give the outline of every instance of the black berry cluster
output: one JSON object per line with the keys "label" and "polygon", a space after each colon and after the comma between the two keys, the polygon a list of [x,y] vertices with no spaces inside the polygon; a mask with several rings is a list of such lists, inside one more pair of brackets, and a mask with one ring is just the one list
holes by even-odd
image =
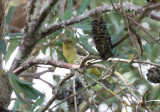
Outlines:
{"label": "black berry cluster", "polygon": [[112,52],[111,51],[112,44],[111,40],[111,36],[110,36],[108,31],[107,26],[102,15],[96,11],[94,15],[92,22],[91,20],[92,31],[94,42],[96,46],[96,48],[98,51],[102,59],[108,59],[108,58],[113,56]]}
{"label": "black berry cluster", "polygon": [[152,83],[160,83],[160,67],[154,67],[149,69],[147,74],[146,75],[148,80]]}

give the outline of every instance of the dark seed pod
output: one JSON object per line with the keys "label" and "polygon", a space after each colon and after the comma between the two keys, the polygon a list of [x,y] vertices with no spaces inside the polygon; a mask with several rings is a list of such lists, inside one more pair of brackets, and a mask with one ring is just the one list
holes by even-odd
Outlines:
{"label": "dark seed pod", "polygon": [[148,80],[152,83],[160,83],[160,67],[154,67],[149,69],[147,74],[146,75]]}
{"label": "dark seed pod", "polygon": [[93,17],[93,20],[91,22],[92,29],[93,39],[96,46],[96,48],[98,51],[102,59],[108,59],[108,58],[113,56],[112,52],[111,51],[112,44],[111,40],[111,36],[110,36],[108,31],[107,26],[102,15],[98,12],[96,11]]}

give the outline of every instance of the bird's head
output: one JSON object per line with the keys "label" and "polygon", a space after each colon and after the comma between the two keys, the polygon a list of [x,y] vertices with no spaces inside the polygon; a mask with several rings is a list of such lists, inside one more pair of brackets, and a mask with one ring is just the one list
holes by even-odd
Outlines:
{"label": "bird's head", "polygon": [[63,47],[66,49],[71,49],[69,48],[75,47],[75,42],[73,41],[74,40],[68,37],[67,37],[63,39]]}

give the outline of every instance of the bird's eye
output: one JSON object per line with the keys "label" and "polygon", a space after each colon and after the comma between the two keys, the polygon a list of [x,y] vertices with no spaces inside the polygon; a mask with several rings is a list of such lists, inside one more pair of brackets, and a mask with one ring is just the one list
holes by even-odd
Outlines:
{"label": "bird's eye", "polygon": [[72,43],[72,41],[69,41],[69,43]]}

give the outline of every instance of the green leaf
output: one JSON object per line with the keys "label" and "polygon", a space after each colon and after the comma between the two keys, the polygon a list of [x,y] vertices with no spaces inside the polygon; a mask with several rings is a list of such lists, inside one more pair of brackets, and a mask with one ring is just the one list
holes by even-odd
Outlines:
{"label": "green leaf", "polygon": [[147,43],[146,45],[145,43],[144,50],[145,51],[144,54],[145,56],[150,59],[152,58],[152,49],[151,45]]}
{"label": "green leaf", "polygon": [[83,1],[79,8],[78,9],[78,15],[82,13],[83,13],[83,12],[88,6],[91,0],[83,0]]}
{"label": "green leaf", "polygon": [[116,84],[117,83],[113,82],[110,88],[113,92],[116,87]]}
{"label": "green leaf", "polygon": [[79,28],[83,30],[88,31],[90,32],[91,30],[91,25],[87,24],[83,24],[79,23],[81,24],[75,24],[74,26],[75,28]]}
{"label": "green leaf", "polygon": [[58,8],[56,7],[55,6],[55,10],[61,22],[63,19],[63,18]]}
{"label": "green leaf", "polygon": [[48,46],[43,46],[42,51],[43,54],[47,53],[46,52],[46,48],[47,50]]}
{"label": "green leaf", "polygon": [[50,35],[49,36],[50,39],[52,40],[56,38],[61,32],[63,30],[59,30],[55,32]]}
{"label": "green leaf", "polygon": [[34,104],[30,110],[30,112],[33,112],[36,107],[43,103],[44,99],[44,96],[41,96]]}
{"label": "green leaf", "polygon": [[61,52],[57,49],[55,49],[57,53],[61,58],[63,60],[65,61],[63,62],[68,62],[62,52]]}
{"label": "green leaf", "polygon": [[160,50],[158,50],[160,46],[158,45],[160,44],[154,44],[152,50],[152,59],[154,60],[158,58],[159,55],[160,57]]}
{"label": "green leaf", "polygon": [[69,4],[68,2],[69,14],[69,20],[72,16],[72,14],[73,2],[72,0],[68,0]]}
{"label": "green leaf", "polygon": [[63,20],[66,20],[71,18],[72,16],[73,1],[72,0],[68,0],[69,4],[68,2],[68,7],[63,16]]}
{"label": "green leaf", "polygon": [[[103,0],[108,4],[111,2],[108,0]],[[113,3],[113,0],[112,1]]]}
{"label": "green leaf", "polygon": [[61,79],[59,75],[53,75],[53,80],[57,82],[59,82]]}
{"label": "green leaf", "polygon": [[19,44],[20,43],[16,40],[11,40],[6,53],[5,60],[5,61],[9,61],[8,60],[13,52]]}
{"label": "green leaf", "polygon": [[64,14],[63,16],[63,20],[66,20],[70,18],[70,13],[68,9],[67,9]]}
{"label": "green leaf", "polygon": [[42,98],[44,98],[44,94],[43,94],[36,89],[32,87],[32,83],[25,81],[19,79],[14,73],[8,72],[8,75],[10,83],[17,97],[21,103],[24,103],[30,105],[30,103],[29,103],[23,99],[24,98],[20,95],[22,94],[27,98],[31,99],[32,100],[36,100],[38,101],[38,103],[41,101],[42,103],[41,99],[39,102],[37,99],[40,98],[44,99]]}
{"label": "green leaf", "polygon": [[128,63],[124,63],[126,64],[122,64],[120,68],[120,72],[125,73],[125,72],[129,72],[131,69]]}
{"label": "green leaf", "polygon": [[14,6],[10,6],[8,13],[6,17],[6,25],[9,23],[13,16],[13,15],[15,8]]}
{"label": "green leaf", "polygon": [[91,52],[96,53],[96,52],[93,48],[92,50],[92,46],[89,44],[88,43],[85,39],[87,37],[82,36],[84,35],[79,34],[80,36],[79,41],[80,39],[81,44]]}
{"label": "green leaf", "polygon": [[6,55],[6,43],[4,39],[1,39],[0,42],[0,47],[4,56]]}
{"label": "green leaf", "polygon": [[20,102],[19,99],[16,99],[16,100],[12,109],[12,110],[17,111],[18,111],[20,106]]}

